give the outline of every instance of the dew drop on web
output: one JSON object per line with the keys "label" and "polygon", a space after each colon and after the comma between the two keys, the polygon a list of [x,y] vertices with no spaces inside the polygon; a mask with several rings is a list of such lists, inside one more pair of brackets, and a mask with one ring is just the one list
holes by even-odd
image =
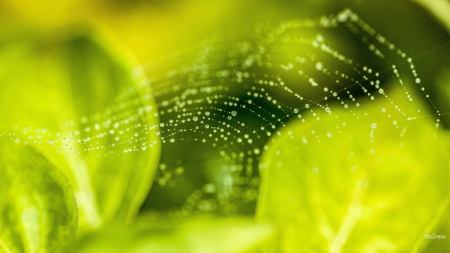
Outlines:
{"label": "dew drop on web", "polygon": [[[390,98],[390,89],[386,88],[385,75],[392,79],[405,90],[411,89],[403,84],[409,79],[420,88],[422,97],[431,101],[422,84],[419,71],[415,69],[413,60],[391,43],[387,37],[379,34],[349,9],[321,21],[297,22],[288,21],[270,25],[236,42],[217,36],[170,59],[173,64],[160,72],[152,72],[151,68],[141,68],[139,72],[145,72],[150,79],[140,84],[143,90],[153,90],[147,99],[155,99],[159,108],[149,107],[145,105],[133,106],[140,95],[136,87],[125,87],[106,111],[84,116],[67,123],[63,134],[22,127],[28,130],[23,137],[1,134],[3,138],[58,148],[56,144],[71,144],[60,152],[69,152],[72,147],[79,152],[96,153],[119,156],[136,152],[150,152],[155,144],[162,143],[163,149],[161,160],[155,178],[154,190],[163,192],[169,188],[185,193],[186,197],[173,205],[174,215],[187,215],[203,211],[229,214],[254,211],[260,179],[258,169],[260,158],[268,147],[267,143],[273,138],[282,138],[283,129],[290,124],[301,126],[314,122],[324,128],[323,133],[306,136],[289,135],[289,138],[298,138],[300,143],[307,146],[324,139],[334,140],[351,123],[335,117],[343,110],[355,119],[381,120],[369,124],[374,136],[387,123],[401,128],[408,117],[413,121],[423,115],[416,109],[417,115],[409,115]],[[368,55],[366,60],[353,55],[346,55],[339,48],[339,42],[333,39],[332,34],[360,43],[355,50],[362,50],[361,55]],[[194,173],[209,175],[196,189],[186,190],[184,182]],[[141,117],[159,117],[160,123],[149,124]],[[414,108],[416,99],[410,93],[406,93],[410,106]],[[330,118],[338,119],[336,125],[320,125]],[[376,106],[379,116],[368,110],[371,106]],[[403,121],[393,119],[394,113],[401,115]],[[403,69],[401,63],[406,60],[409,70]],[[312,173],[319,173],[319,167],[312,167]],[[383,62],[379,66],[372,62]],[[80,125],[80,129],[75,129],[74,125]]]}

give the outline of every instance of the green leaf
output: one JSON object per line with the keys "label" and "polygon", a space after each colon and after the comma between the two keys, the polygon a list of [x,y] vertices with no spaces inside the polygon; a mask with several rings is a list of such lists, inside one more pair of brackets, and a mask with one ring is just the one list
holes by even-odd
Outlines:
{"label": "green leaf", "polygon": [[31,148],[0,139],[0,167],[1,171],[0,184],[0,237],[0,252],[12,253],[17,252],[37,252],[41,253],[50,252],[65,252],[74,240],[77,226],[77,208],[73,192],[66,178],[40,154]]}
{"label": "green leaf", "polygon": [[257,214],[258,220],[276,223],[280,231],[280,243],[272,249],[277,252],[414,252],[429,242],[423,236],[433,233],[448,203],[449,195],[449,185],[448,134],[437,128],[424,111],[419,114],[420,105],[409,101],[407,93],[398,86],[398,90],[376,98],[377,103],[359,100],[361,107],[352,106],[347,109],[336,109],[327,113],[323,108],[313,109],[316,115],[305,115],[305,123],[298,121],[283,129],[268,147],[262,158],[262,182]]}
{"label": "green leaf", "polygon": [[269,239],[272,233],[272,227],[264,224],[255,224],[255,222],[249,219],[235,218],[219,219],[203,218],[195,218],[190,220],[180,222],[159,220],[150,222],[148,221],[140,222],[132,227],[116,227],[108,228],[100,232],[88,235],[81,240],[75,252],[81,253],[100,252],[121,253],[125,252],[130,253],[146,252],[171,253],[175,252],[194,253],[209,253],[207,252],[223,253],[254,252],[264,241]]}
{"label": "green leaf", "polygon": [[446,28],[449,33],[450,31],[450,18],[448,14],[448,11],[450,11],[450,4],[448,1],[442,0],[412,0],[419,3],[420,4],[432,14],[436,19],[440,21],[442,25]]}
{"label": "green leaf", "polygon": [[[436,106],[445,112],[450,111],[450,68],[444,67],[439,70],[438,75],[436,75],[436,86],[438,97],[435,102]],[[450,249],[450,242],[449,238],[450,234],[450,216],[447,215],[444,219],[442,223],[439,228],[434,231],[429,238],[429,243],[424,252],[441,252],[445,249]],[[443,123],[448,126],[450,123],[450,115],[443,115],[442,118]],[[450,213],[450,205],[445,212],[446,214]],[[441,236],[445,236],[445,240],[441,237],[437,237],[437,235]]]}
{"label": "green leaf", "polygon": [[33,145],[39,150],[66,175],[74,189],[80,211],[80,228],[85,229],[96,227],[112,219],[127,221],[135,216],[150,187],[159,157],[160,143],[155,143],[158,119],[155,113],[156,106],[143,76],[131,68],[132,64],[129,59],[122,54],[119,47],[112,46],[95,35],[81,31],[74,35],[61,36],[65,39],[17,39],[4,44],[0,53],[0,86],[0,122],[6,138]]}

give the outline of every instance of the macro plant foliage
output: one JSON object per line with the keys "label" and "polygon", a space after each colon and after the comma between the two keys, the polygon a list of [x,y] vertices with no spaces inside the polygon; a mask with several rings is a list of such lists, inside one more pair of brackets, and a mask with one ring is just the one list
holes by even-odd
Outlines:
{"label": "macro plant foliage", "polygon": [[[321,120],[304,125],[293,124],[284,130],[280,137],[273,139],[262,159],[263,180],[257,215],[258,219],[275,222],[282,227],[280,248],[284,251],[305,252],[369,252],[373,251],[404,252],[416,252],[423,247],[425,231],[436,222],[436,217],[442,216],[448,203],[449,182],[448,159],[448,135],[438,129],[429,121],[405,122],[400,113],[393,114],[385,121],[378,107],[361,108],[364,113],[356,117],[341,110],[328,115],[322,113]],[[390,98],[403,108],[407,103],[402,91],[395,90]],[[379,106],[388,109],[393,106],[388,100]],[[323,126],[336,125],[336,129],[330,129]],[[426,141],[433,149],[426,145],[416,145]],[[299,236],[307,241],[298,241]],[[339,146],[339,153],[334,149]]]}
{"label": "macro plant foliage", "polygon": [[[340,7],[346,0],[331,4],[304,2],[306,16],[273,19],[272,4],[263,2],[262,11],[247,17],[259,21],[255,25],[205,36],[206,40],[162,60],[148,63],[148,51],[156,55],[156,49],[144,50],[142,45],[155,46],[146,35],[131,43],[127,36],[118,39],[136,49],[133,56],[106,30],[93,25],[64,26],[63,33],[44,14],[8,0],[8,4],[39,19],[43,28],[14,33],[3,27],[0,31],[0,89],[0,252],[10,253],[23,252],[206,252],[444,252],[450,248],[447,236],[450,231],[448,215],[450,196],[448,92],[450,61],[448,28],[439,28],[418,6],[408,7],[405,12],[414,17],[421,17],[431,28],[406,27],[412,35],[430,31],[429,37],[417,38],[422,48],[402,42],[402,30],[395,38],[380,32],[380,19],[365,13],[363,18],[353,9]],[[54,19],[62,23],[77,20],[64,8],[77,9],[83,1],[53,6],[62,10]],[[132,37],[150,21],[122,30],[111,20],[112,32]],[[445,15],[426,1],[420,1],[446,26]],[[161,47],[167,51],[183,42],[175,40]],[[125,14],[117,18],[130,26],[134,21]],[[86,13],[95,13],[98,7],[86,3]],[[98,20],[110,20],[107,12],[98,12]],[[113,6],[133,10],[128,4],[116,2]],[[135,10],[137,16],[147,13],[142,10]],[[267,15],[267,20],[258,19],[259,14]],[[200,27],[192,36],[202,34]],[[364,18],[375,20],[373,25]],[[135,5],[146,6],[138,0]]]}

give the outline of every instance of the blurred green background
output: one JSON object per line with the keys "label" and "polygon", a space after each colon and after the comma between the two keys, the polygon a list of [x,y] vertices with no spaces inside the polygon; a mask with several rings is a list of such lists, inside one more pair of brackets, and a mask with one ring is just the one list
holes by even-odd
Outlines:
{"label": "blurred green background", "polygon": [[[416,67],[434,102],[443,113],[450,112],[448,80],[450,65],[449,26],[445,14],[450,5],[449,1],[422,1],[427,8],[414,1],[363,0],[313,1],[255,1],[221,0],[217,1],[195,0],[154,1],[134,0],[129,1],[109,0],[26,1],[4,0],[0,2],[0,43],[11,39],[36,37],[45,40],[57,40],[81,26],[90,27],[112,38],[111,46],[126,51],[140,63],[145,66],[151,63],[157,64],[172,54],[185,51],[218,33],[222,33],[238,41],[248,35],[248,31],[261,24],[277,24],[282,21],[293,19],[314,18],[323,15],[334,14],[346,8],[350,8],[369,24],[415,60]],[[183,192],[153,187],[144,209],[167,211],[168,206],[185,204],[186,196],[179,193],[188,194],[203,185],[206,177],[201,170],[190,170],[198,181],[184,183],[188,190]],[[192,149],[192,143],[175,147],[163,147],[162,163],[167,162],[177,163],[172,157],[190,159],[191,164],[183,163],[185,170],[201,165],[207,169],[221,166],[215,163],[214,155],[200,146]],[[450,127],[450,118],[444,114],[443,121],[445,127]],[[442,231],[449,231],[448,222],[443,225]],[[445,246],[437,244],[436,253]],[[341,38],[350,45],[356,42]],[[244,210],[244,214],[251,214],[253,210]],[[354,54],[358,57],[357,42]],[[190,152],[184,152],[191,146]]]}
{"label": "blurred green background", "polygon": [[[424,80],[433,86],[439,76],[445,75],[449,67],[449,14],[449,2],[445,0],[420,0],[416,1],[406,0],[393,1],[383,0],[318,0],[289,1],[221,0],[212,2],[204,0],[177,0],[169,1],[155,0],[151,1],[137,0],[128,1],[110,0],[27,1],[3,0],[0,4],[0,40],[30,34],[47,38],[57,38],[70,31],[70,27],[81,24],[94,27],[115,38],[119,45],[135,57],[143,65],[160,61],[175,53],[182,52],[220,32],[237,39],[248,35],[250,31],[260,24],[275,24],[286,20],[318,17],[322,15],[334,14],[346,8],[350,8],[380,33],[416,60],[417,69]],[[444,111],[450,111],[449,107],[439,99],[443,92],[435,87],[431,95]],[[446,125],[450,125],[450,120],[446,119]]]}
{"label": "blurred green background", "polygon": [[[448,40],[444,22],[436,18],[414,1],[406,0],[394,1],[378,0],[340,0],[336,1],[324,0],[314,1],[310,0],[298,1],[254,1],[221,0],[217,1],[193,0],[154,1],[134,0],[128,1],[110,0],[26,1],[2,0],[0,4],[0,19],[2,23],[1,30],[2,34],[11,34],[35,30],[51,31],[57,33],[64,32],[70,24],[85,23],[103,26],[118,38],[122,44],[130,50],[144,63],[155,60],[181,50],[205,38],[218,31],[233,33],[245,32],[259,22],[271,22],[332,14],[348,7],[358,13],[362,18],[405,50],[411,53],[422,53]],[[449,9],[447,0],[421,0],[443,12]]]}

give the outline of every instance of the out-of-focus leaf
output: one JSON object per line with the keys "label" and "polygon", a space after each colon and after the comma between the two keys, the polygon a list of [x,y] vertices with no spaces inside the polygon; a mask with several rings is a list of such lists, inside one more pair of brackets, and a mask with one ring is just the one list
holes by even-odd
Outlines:
{"label": "out-of-focus leaf", "polygon": [[316,117],[309,116],[304,123],[298,122],[293,124],[280,132],[280,136],[273,141],[263,156],[262,169],[262,182],[257,219],[276,223],[281,231],[280,244],[275,251],[288,252],[411,252],[421,248],[430,241],[423,236],[433,233],[448,203],[449,184],[448,136],[435,127],[430,119],[417,116],[420,108],[418,104],[408,101],[408,95],[400,88],[393,94],[388,93],[388,100],[382,97],[377,99],[377,103],[362,103],[371,106],[351,107],[347,109],[334,110],[330,113],[316,111]]}
{"label": "out-of-focus leaf", "polygon": [[[424,235],[424,239],[428,240],[428,244],[426,247],[422,252],[427,253],[436,253],[445,252],[449,250],[450,248],[449,235],[450,237],[450,216],[446,215],[440,227],[431,233]],[[443,213],[447,214],[450,212],[450,208],[446,208],[448,209]]]}
{"label": "out-of-focus leaf", "polygon": [[157,118],[154,114],[156,107],[142,76],[134,75],[128,59],[117,52],[120,48],[108,49],[109,44],[90,34],[83,33],[58,42],[42,39],[32,39],[18,40],[4,44],[0,53],[0,85],[1,89],[0,122],[6,138],[34,145],[38,149],[67,176],[74,189],[80,211],[80,227],[85,228],[94,227],[112,219],[127,220],[133,218],[149,189],[159,156],[160,148],[159,143],[152,143],[156,139]]}
{"label": "out-of-focus leaf", "polygon": [[19,252],[39,253],[52,252],[65,252],[75,238],[77,223],[77,208],[73,192],[66,178],[40,154],[31,148],[2,139],[0,139],[0,229],[0,252],[12,253]]}
{"label": "out-of-focus leaf", "polygon": [[[443,222],[437,230],[430,234],[429,240],[430,240],[428,245],[423,252],[444,252],[450,249],[450,216],[446,215]],[[438,98],[436,102],[441,109],[446,112],[450,110],[450,69],[446,68],[442,68],[439,73],[436,77],[437,88],[439,96],[439,100]],[[443,115],[443,121],[450,122],[450,118],[449,115]],[[450,205],[444,213],[449,214],[450,212]],[[436,236],[445,236],[445,238],[439,237]]]}
{"label": "out-of-focus leaf", "polygon": [[136,224],[132,227],[119,227],[109,228],[94,234],[88,235],[81,240],[75,252],[80,253],[103,252],[116,253],[139,253],[144,252],[173,253],[177,252],[190,253],[225,253],[254,252],[264,241],[269,239],[272,233],[272,226],[261,224],[255,224],[252,220],[237,218],[218,219],[204,218],[196,218],[191,220],[180,222],[156,221],[150,222],[146,221]]}
{"label": "out-of-focus leaf", "polygon": [[447,14],[450,12],[450,2],[446,0],[414,0],[414,1],[419,3],[422,5],[430,12],[435,16],[435,18],[439,20],[447,30],[448,31],[450,32],[450,15]]}

